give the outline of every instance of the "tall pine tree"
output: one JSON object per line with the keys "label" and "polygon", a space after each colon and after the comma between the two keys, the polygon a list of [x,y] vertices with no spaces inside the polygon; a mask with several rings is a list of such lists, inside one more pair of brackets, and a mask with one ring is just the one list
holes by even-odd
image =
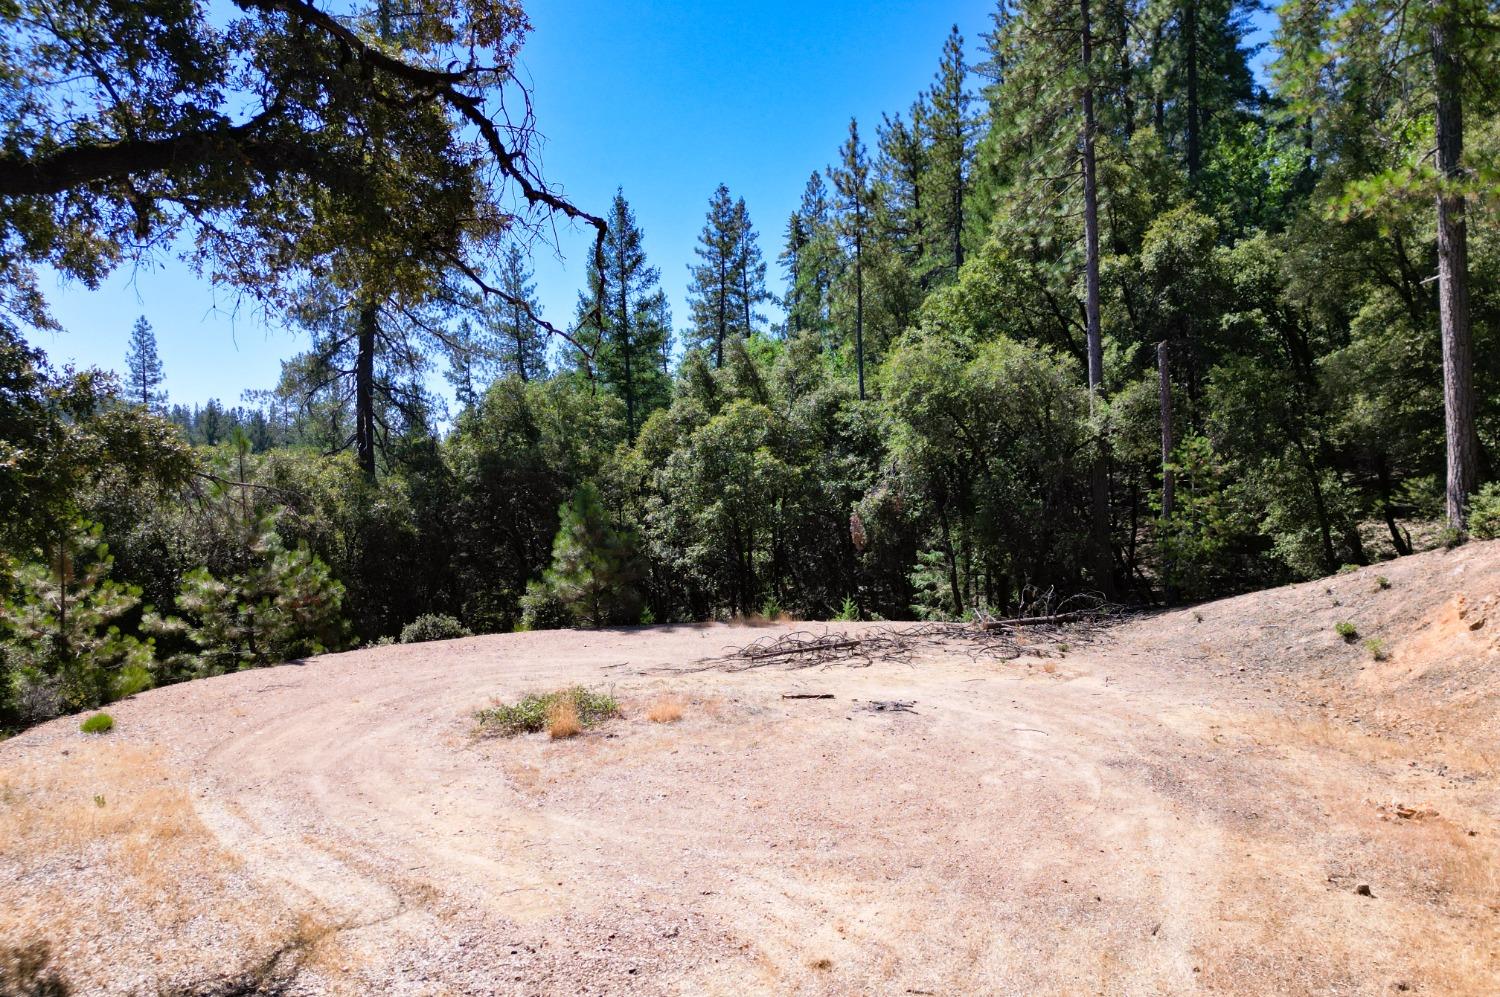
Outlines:
{"label": "tall pine tree", "polygon": [[126,357],[127,377],[127,395],[132,402],[152,411],[164,409],[168,394],[159,387],[164,383],[163,366],[159,358],[154,331],[143,315],[137,320],[132,328]]}
{"label": "tall pine tree", "polygon": [[608,230],[602,249],[602,267],[591,259],[588,276],[588,289],[580,295],[579,312],[582,324],[593,323],[595,376],[625,403],[628,435],[632,438],[652,410],[666,403],[670,387],[661,367],[665,341],[671,333],[660,321],[643,321],[644,317],[661,312],[648,306],[659,292],[659,270],[647,264],[643,244],[643,234],[622,191],[616,191],[607,220]]}
{"label": "tall pine tree", "polygon": [[841,148],[839,165],[828,170],[829,177],[838,195],[836,226],[847,247],[849,272],[852,276],[852,294],[855,304],[854,345],[859,399],[865,399],[864,311],[865,307],[865,251],[873,236],[875,199],[867,150],[859,135],[857,120],[851,117],[848,138]]}

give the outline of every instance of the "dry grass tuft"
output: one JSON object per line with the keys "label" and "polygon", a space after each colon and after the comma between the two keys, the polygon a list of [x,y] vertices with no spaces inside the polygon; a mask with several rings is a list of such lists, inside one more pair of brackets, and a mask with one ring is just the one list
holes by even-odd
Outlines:
{"label": "dry grass tuft", "polygon": [[654,723],[672,723],[681,719],[684,713],[684,704],[681,699],[675,696],[663,696],[654,701],[647,710],[647,718]]}
{"label": "dry grass tuft", "polygon": [[583,727],[576,704],[572,699],[558,699],[548,707],[546,718],[548,735],[553,739],[569,738],[581,733]]}

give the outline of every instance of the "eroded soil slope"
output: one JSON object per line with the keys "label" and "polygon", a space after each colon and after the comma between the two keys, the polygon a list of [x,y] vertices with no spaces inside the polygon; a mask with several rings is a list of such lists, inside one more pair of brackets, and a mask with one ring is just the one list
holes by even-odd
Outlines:
{"label": "eroded soil slope", "polygon": [[[510,635],[362,651],[154,691],[113,707],[116,732],[89,740],[65,719],[0,745],[0,945],[43,943],[78,992],[126,993],[260,976],[298,993],[1392,993],[1500,993],[1500,650],[1500,545],[1484,544],[1127,623],[1097,642],[1011,661],[974,660],[960,647],[864,668],[707,670],[700,661],[772,630],[716,626]],[[575,683],[616,691],[626,715],[568,741],[476,738],[471,714],[489,701]],[[680,722],[650,723],[646,707],[664,694],[685,704]],[[913,700],[913,713],[868,710],[873,700]]]}

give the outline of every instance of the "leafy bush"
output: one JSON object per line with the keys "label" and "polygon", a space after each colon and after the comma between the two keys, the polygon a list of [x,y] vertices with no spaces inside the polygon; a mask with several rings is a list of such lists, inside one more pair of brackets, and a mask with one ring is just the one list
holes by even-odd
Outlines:
{"label": "leafy bush", "polygon": [[405,626],[402,630],[400,640],[401,644],[407,644],[454,639],[472,636],[472,632],[458,620],[445,614],[424,614]]}
{"label": "leafy bush", "polygon": [[1356,626],[1352,622],[1342,621],[1335,625],[1335,633],[1347,642],[1353,642],[1358,636],[1358,631]]}
{"label": "leafy bush", "polygon": [[568,608],[546,582],[535,580],[529,583],[520,603],[522,613],[520,631],[564,629],[573,625],[574,619]]}
{"label": "leafy bush", "polygon": [[834,620],[840,622],[851,622],[860,620],[860,614],[859,609],[854,599],[846,596],[838,613],[835,615]]}
{"label": "leafy bush", "polygon": [[1390,580],[1385,576],[1382,575],[1377,577],[1376,582],[1378,588],[1382,590],[1390,589],[1391,585]]}
{"label": "leafy bush", "polygon": [[1387,660],[1389,656],[1389,652],[1384,641],[1377,639],[1370,639],[1365,642],[1365,647],[1369,652],[1374,661],[1383,661]]}
{"label": "leafy bush", "polygon": [[84,720],[80,727],[82,733],[94,734],[109,732],[115,724],[112,718],[108,713],[97,713]]}
{"label": "leafy bush", "polygon": [[1493,539],[1500,538],[1500,483],[1491,482],[1482,487],[1479,492],[1472,497],[1469,513],[1469,529],[1473,537],[1480,539]]}
{"label": "leafy bush", "polygon": [[612,695],[593,691],[581,686],[574,686],[569,688],[541,694],[530,694],[514,704],[503,704],[479,711],[477,718],[483,731],[507,736],[538,732],[548,728],[552,718],[558,715],[558,705],[564,703],[571,705],[579,722],[584,728],[620,714],[618,702]]}

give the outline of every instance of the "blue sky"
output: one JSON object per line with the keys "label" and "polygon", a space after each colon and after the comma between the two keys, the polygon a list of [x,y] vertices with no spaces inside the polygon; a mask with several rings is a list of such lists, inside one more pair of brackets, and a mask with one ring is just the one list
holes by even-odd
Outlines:
{"label": "blue sky", "polygon": [[[610,0],[539,0],[529,5],[535,27],[521,58],[533,92],[546,176],[582,207],[603,214],[616,187],[622,187],[644,231],[648,258],[660,269],[677,325],[685,323],[687,268],[712,190],[721,182],[745,198],[773,272],[773,291],[782,287],[774,262],[786,218],[797,205],[809,173],[830,163],[854,114],[872,139],[881,111],[904,110],[932,78],[948,28],[956,23],[977,56],[994,0],[919,0],[729,3],[652,2],[628,5]],[[153,269],[119,272],[95,292],[70,283],[48,289],[55,313],[67,332],[33,337],[55,361],[120,369],[130,326],[142,314],[154,325],[172,401],[237,400],[243,389],[273,386],[281,360],[304,348],[304,338],[212,289],[185,265],[169,258]],[[539,246],[535,267],[544,314],[560,325],[572,317],[590,237],[567,229],[560,232],[561,255]]]}

